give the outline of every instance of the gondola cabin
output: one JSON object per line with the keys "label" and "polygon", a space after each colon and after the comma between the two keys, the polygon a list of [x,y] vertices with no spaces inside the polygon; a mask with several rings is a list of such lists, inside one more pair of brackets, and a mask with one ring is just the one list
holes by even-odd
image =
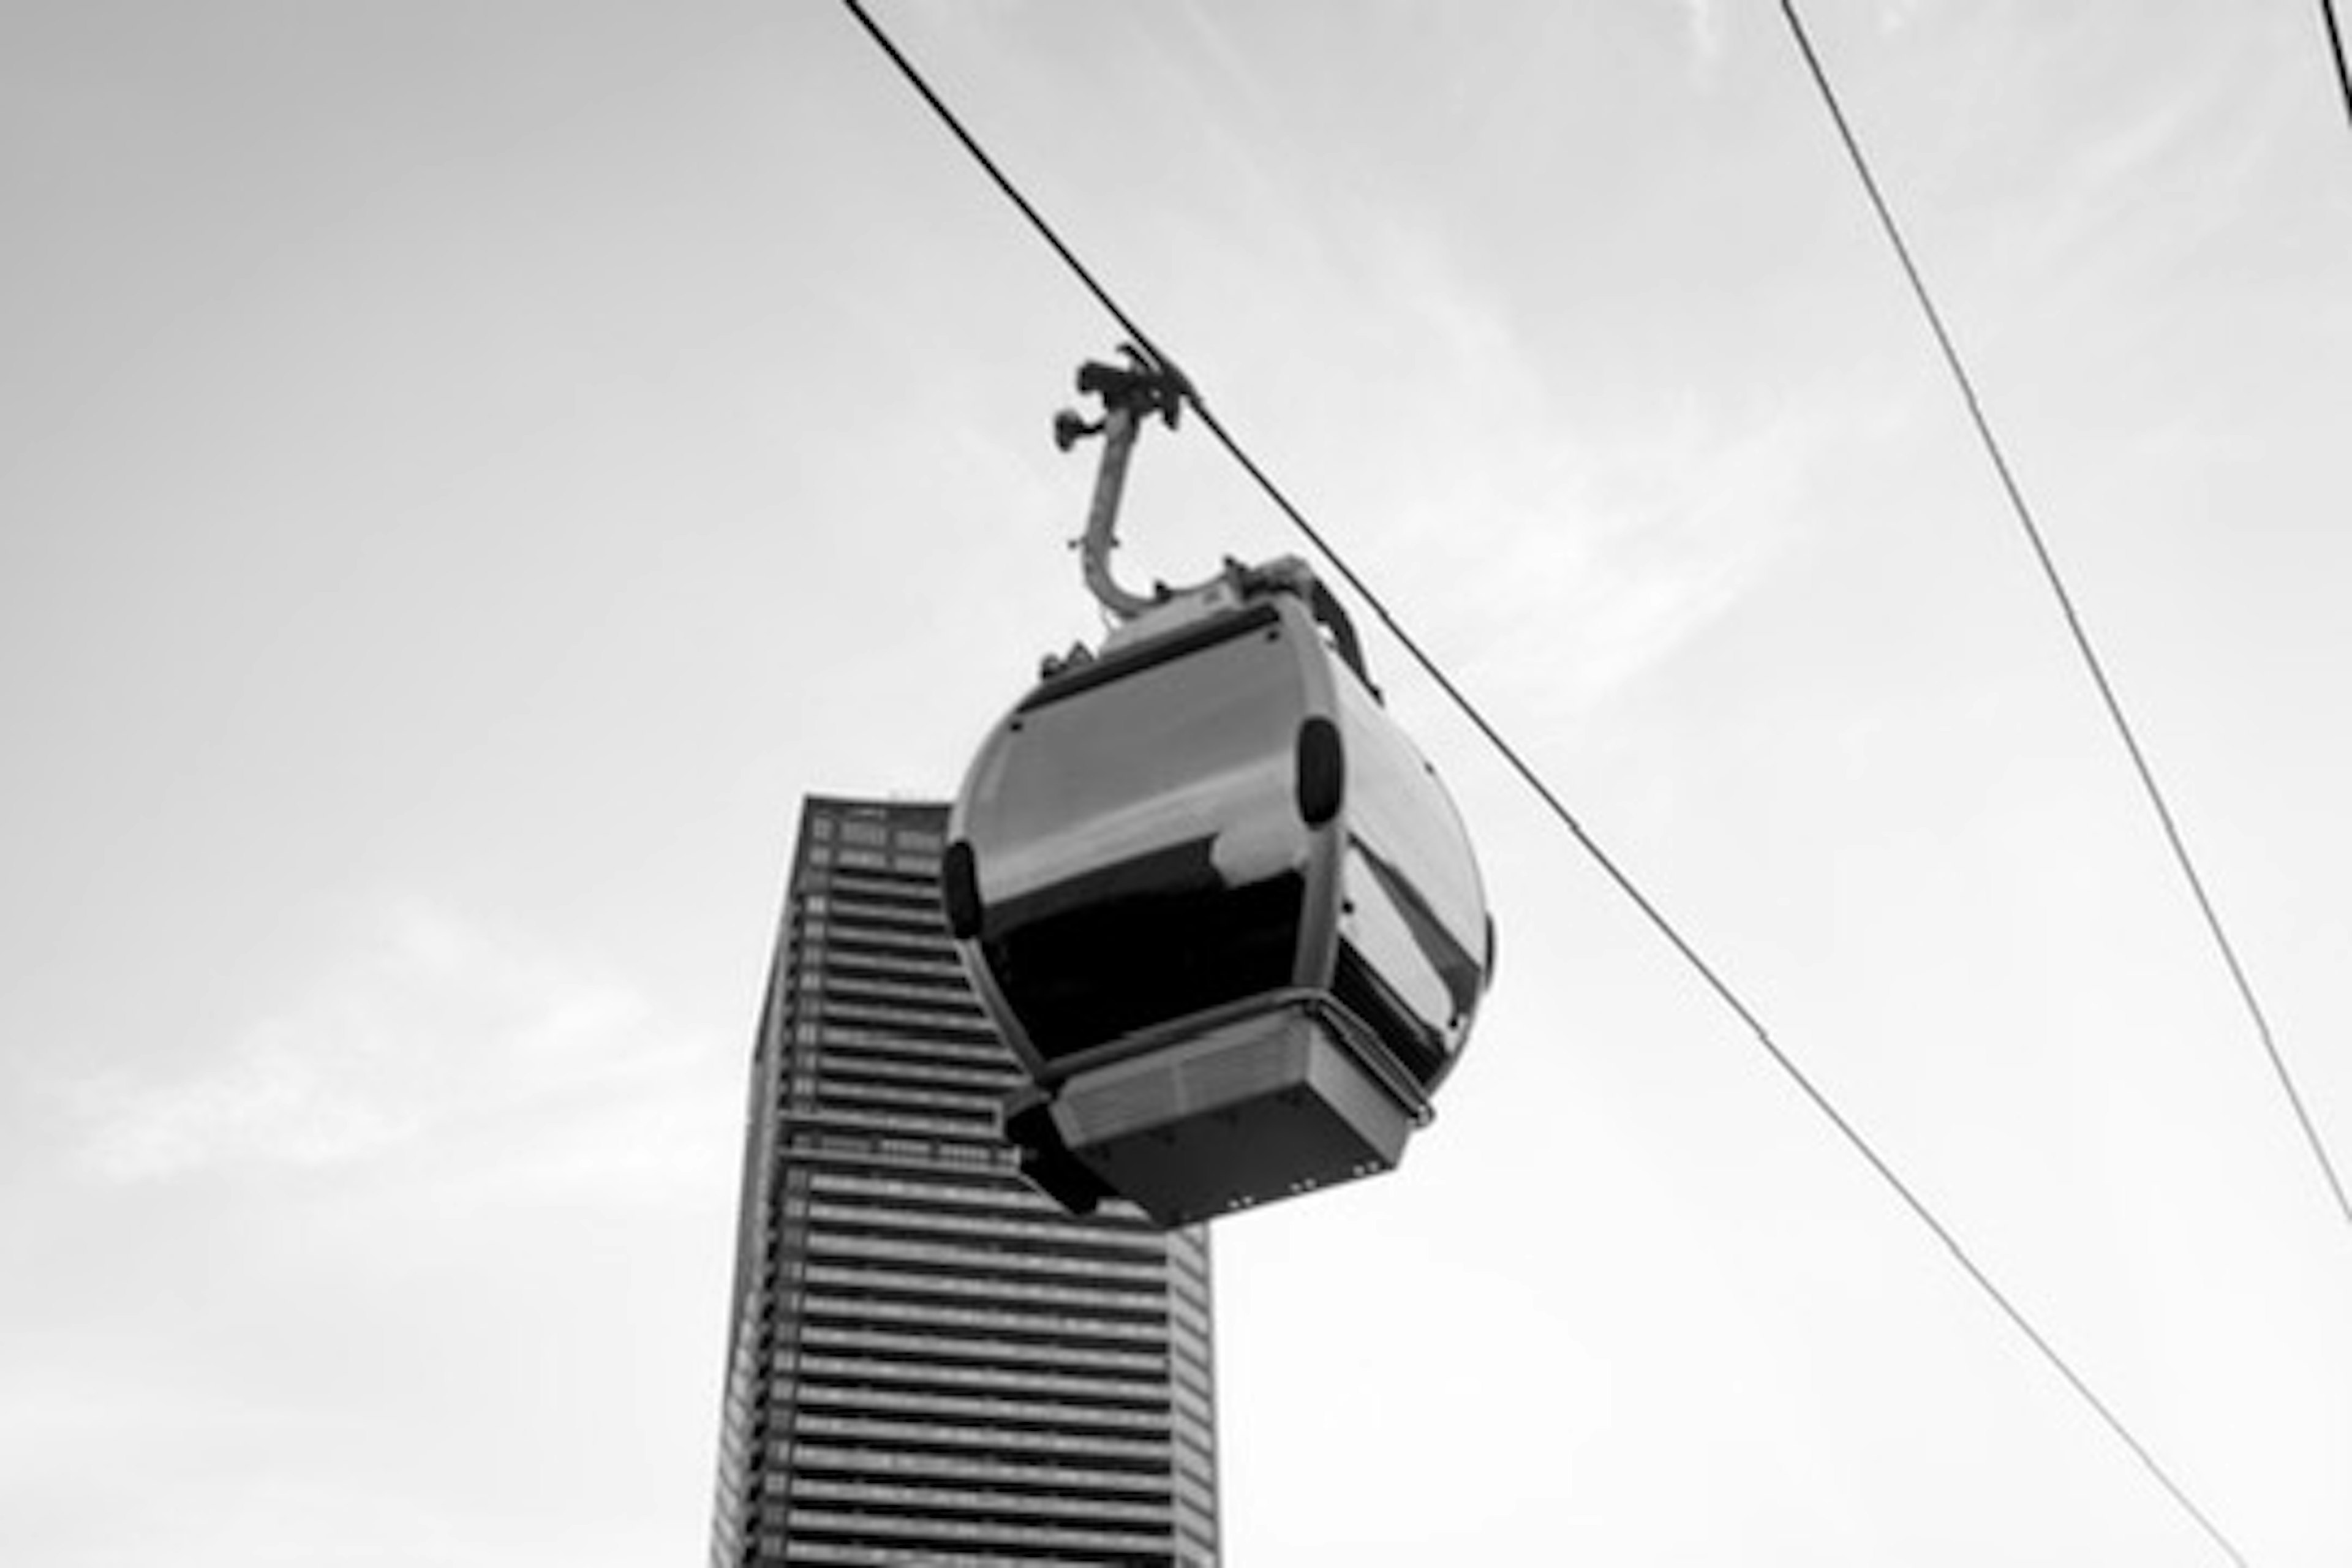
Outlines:
{"label": "gondola cabin", "polygon": [[1118,1194],[1171,1227],[1393,1167],[1463,1046],[1493,963],[1492,929],[1466,833],[1433,771],[1383,711],[1339,608],[1298,562],[1226,574],[1142,613],[1112,634],[1100,654],[1059,663],[995,726],[969,771],[953,810],[942,885],[948,921],[983,1002],[1034,1086],[1006,1107],[1005,1130],[1032,1181],[1074,1210]]}

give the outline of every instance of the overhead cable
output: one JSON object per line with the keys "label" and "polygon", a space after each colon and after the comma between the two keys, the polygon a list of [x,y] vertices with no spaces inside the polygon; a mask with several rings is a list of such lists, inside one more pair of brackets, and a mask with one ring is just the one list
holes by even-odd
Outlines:
{"label": "overhead cable", "polygon": [[1983,409],[1976,386],[1936,305],[1791,0],[1780,0],[1780,8],[1805,65],[1964,402],[1966,410],[2103,704],[2242,1005],[2336,1205],[2347,1224],[2352,1224],[2352,1201],[2297,1086],[2258,996],[2189,849],[2180,827],[2090,637],[2042,531]]}
{"label": "overhead cable", "polygon": [[[1374,592],[1188,385],[1185,397],[1204,427],[1289,522],[1325,557],[1413,660],[1486,741],[1566,832],[1729,1011],[1746,1026],[1772,1062],[1937,1241],[1967,1276],[2176,1502],[2239,1568],[2247,1561],[2135,1434],[1974,1258],[1952,1230],[1770,1035],[1760,1017],[1586,828],[1537,770],[1406,630]],[[842,0],[845,7],[931,110],[1054,253],[1123,330],[1163,363],[1171,363],[994,162],[871,16],[860,0]]]}
{"label": "overhead cable", "polygon": [[2320,0],[2320,5],[2333,64],[2341,92],[2348,121],[2352,121],[2352,67],[2347,67],[2346,50],[2333,0]]}

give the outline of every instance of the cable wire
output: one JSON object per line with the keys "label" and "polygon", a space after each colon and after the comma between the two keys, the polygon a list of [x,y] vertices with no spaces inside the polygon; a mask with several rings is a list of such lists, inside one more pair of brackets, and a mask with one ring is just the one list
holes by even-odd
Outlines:
{"label": "cable wire", "polygon": [[1127,312],[1007,176],[857,0],[844,0],[847,9],[878,47],[997,188],[1105,310],[1139,348],[1163,365],[1171,363],[1135,320]]}
{"label": "cable wire", "polygon": [[2352,67],[2347,67],[2346,50],[2333,0],[2320,0],[2320,6],[2335,72],[2340,88],[2348,121],[2352,121]]}
{"label": "cable wire", "polygon": [[[2233,1563],[2247,1568],[2247,1560],[2115,1411],[1976,1259],[1957,1236],[1770,1034],[1760,1017],[1593,836],[1534,767],[1398,620],[1383,601],[1253,458],[1189,385],[1185,396],[1202,426],[1281,514],[1323,555],[1395,639],[1607,878],[1748,1031],[1772,1062],[1946,1250],[1967,1277]],[[992,160],[869,15],[860,0],[842,2],[909,85],[1043,240],[1119,326],[1163,363],[1169,363],[1137,324]]]}
{"label": "cable wire", "polygon": [[2038,522],[1987,416],[1974,384],[1895,218],[1791,0],[1780,0],[1780,9],[1851,163],[1966,405],[1966,410],[2080,655],[2213,942],[2326,1184],[2347,1225],[2352,1225],[2352,1202],[2276,1040],[2272,1026],[2199,871],[2173,812],[2090,637]]}
{"label": "cable wire", "polygon": [[1196,407],[1199,419],[1270,500],[1328,561],[1415,662],[1456,707],[1612,882],[1748,1029],[1770,1059],[1928,1230],[1968,1276],[2166,1491],[2238,1568],[2248,1568],[2245,1557],[2118,1415],[1983,1268],[1953,1232],[1769,1033],[1760,1017],[1585,827],[1546,781],[1396,620],[1383,603],[1205,407]]}

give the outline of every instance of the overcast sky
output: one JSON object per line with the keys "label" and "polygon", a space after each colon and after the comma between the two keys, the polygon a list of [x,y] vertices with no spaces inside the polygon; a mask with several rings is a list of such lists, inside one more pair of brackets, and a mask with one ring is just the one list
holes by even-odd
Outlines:
{"label": "overcast sky", "polygon": [[[1065,542],[1079,530],[1089,461],[1046,438],[1078,359],[1117,333],[929,121],[846,16],[815,1],[311,4],[89,1],[0,8],[0,1562],[66,1568],[619,1567],[698,1561],[705,1547],[745,1071],[799,798],[805,792],[946,796],[993,715],[1096,622]],[[2263,1568],[2352,1562],[2352,1247],[1801,68],[1765,0],[1159,5],[878,0],[877,13],[1233,426],[2231,1537]],[[1230,1563],[2171,1566],[2222,1562],[2216,1548],[1971,1287],[1749,1039],[1381,637],[1371,658],[1480,846],[1501,932],[1501,972],[1462,1068],[1399,1174],[1220,1224],[1217,1231],[1223,1478]],[[2352,137],[2305,0],[1814,0],[1811,20],[2274,1021],[2315,1119],[2352,1165]],[[1135,578],[1301,547],[1206,440],[1154,431],[1137,459],[1122,562]]]}

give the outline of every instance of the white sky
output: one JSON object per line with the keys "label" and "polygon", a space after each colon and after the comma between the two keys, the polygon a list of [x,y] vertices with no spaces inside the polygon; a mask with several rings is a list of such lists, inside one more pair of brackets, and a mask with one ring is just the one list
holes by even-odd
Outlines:
{"label": "white sky", "polygon": [[[831,5],[120,3],[0,15],[0,1561],[19,1564],[637,1564],[699,1560],[712,1472],[745,1061],[800,794],[951,790],[970,748],[1047,651],[1094,629],[1068,554],[1090,472],[1045,438],[1073,364],[1116,336]],[[1134,6],[895,2],[883,19],[1273,469],[2258,1564],[2352,1561],[2352,1236],[2329,1204],[1771,6],[1762,1]],[[1469,1057],[1401,1174],[1223,1225],[1218,1249],[1226,1539],[1235,1564],[2209,1564],[2221,1560],[1379,638],[1391,701],[1454,783],[1483,850],[1504,939],[1501,978]],[[2352,434],[2352,152],[2313,6],[2286,0],[1816,0],[1812,24],[2341,1159],[2352,1161],[2347,447]],[[1139,455],[1128,571],[1173,578],[1298,546],[1199,434]]]}

